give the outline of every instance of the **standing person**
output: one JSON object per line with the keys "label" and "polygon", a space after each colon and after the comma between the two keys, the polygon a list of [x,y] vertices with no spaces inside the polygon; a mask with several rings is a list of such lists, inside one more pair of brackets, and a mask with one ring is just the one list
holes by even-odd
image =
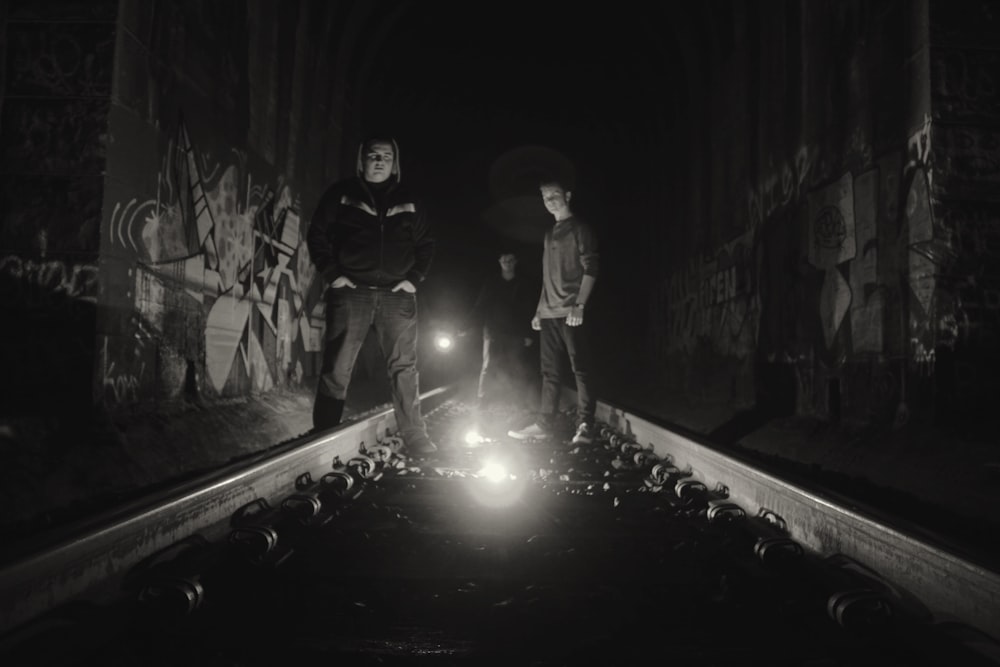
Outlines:
{"label": "standing person", "polygon": [[307,236],[308,251],[326,285],[326,327],[323,363],[313,410],[314,429],[324,430],[340,423],[356,357],[370,329],[374,330],[386,361],[396,423],[410,454],[425,454],[435,451],[421,414],[417,362],[417,285],[425,279],[434,251],[423,206],[401,185],[400,154],[395,139],[378,137],[365,140],[359,148],[356,177],[332,185],[321,199],[311,221]]}
{"label": "standing person", "polygon": [[574,374],[577,394],[577,427],[572,443],[592,443],[596,400],[592,384],[592,354],[590,326],[585,323],[585,307],[595,284],[599,265],[597,239],[591,226],[573,214],[570,208],[572,192],[557,180],[541,183],[540,190],[545,207],[554,218],[556,224],[544,234],[542,287],[536,311],[531,323],[532,328],[540,331],[540,360],[542,383],[539,415],[536,422],[522,429],[509,431],[508,435],[518,439],[545,438],[551,435],[559,400],[562,361],[567,358]]}
{"label": "standing person", "polygon": [[533,307],[533,297],[528,293],[529,287],[516,271],[518,260],[514,252],[503,252],[499,255],[500,275],[494,275],[483,284],[472,310],[471,321],[482,325],[483,348],[477,395],[478,407],[487,407],[488,403],[497,401],[505,388],[513,398],[523,397],[528,389],[524,382],[527,370],[523,352],[534,343],[527,320]]}

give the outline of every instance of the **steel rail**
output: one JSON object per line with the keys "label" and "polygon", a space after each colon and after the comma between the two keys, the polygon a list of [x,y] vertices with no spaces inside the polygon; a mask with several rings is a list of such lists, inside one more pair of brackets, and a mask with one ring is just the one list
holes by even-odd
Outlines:
{"label": "steel rail", "polygon": [[[238,509],[261,498],[273,503],[295,491],[295,479],[308,472],[315,480],[332,470],[336,457],[345,462],[358,451],[360,444],[380,441],[385,433],[396,432],[392,408],[386,408],[319,436],[306,436],[297,440],[300,444],[258,461],[235,465],[156,496],[139,501],[124,511],[120,509],[87,522],[84,528],[67,527],[55,543],[22,555],[0,569],[0,636],[52,609],[75,598],[109,590],[135,565],[144,558],[199,532],[211,540],[224,530],[229,520]],[[426,404],[441,400],[452,388],[446,387],[423,393],[421,399]]]}
{"label": "steel rail", "polygon": [[[293,492],[295,479],[307,472],[316,479],[332,469],[334,459],[348,460],[363,442],[377,442],[385,432],[396,430],[391,409],[382,410],[321,436],[301,438],[301,444],[270,457],[202,479],[179,492],[148,501],[105,522],[90,521],[87,529],[0,568],[0,636],[65,602],[114,586],[131,568],[145,558],[197,532],[213,540],[237,509],[261,497],[273,503]],[[938,618],[959,620],[995,638],[1000,637],[1000,574],[945,546],[917,537],[877,518],[877,512],[848,501],[795,484],[697,441],[697,435],[690,436],[603,401],[598,401],[597,418],[654,450],[710,487],[725,485],[730,500],[752,515],[767,510],[783,519],[792,538],[820,554],[840,553],[856,559],[923,602]],[[443,401],[454,388],[448,387],[423,394],[422,400]]]}
{"label": "steel rail", "polygon": [[829,493],[814,491],[767,472],[754,464],[726,454],[644,417],[604,402],[598,402],[597,418],[644,445],[651,446],[659,457],[669,456],[676,467],[690,470],[693,476],[710,488],[724,485],[731,501],[741,506],[748,515],[770,512],[784,520],[790,536],[803,546],[820,554],[843,554],[871,568],[888,581],[919,599],[935,617],[941,620],[956,620],[976,628],[1000,642],[1000,574],[940,540],[929,540],[900,528],[900,523],[889,519],[877,510]]}

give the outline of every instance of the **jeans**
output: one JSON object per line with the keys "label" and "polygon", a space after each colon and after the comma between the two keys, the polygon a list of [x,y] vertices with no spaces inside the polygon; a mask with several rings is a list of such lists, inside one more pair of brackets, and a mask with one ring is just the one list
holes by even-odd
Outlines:
{"label": "jeans", "polygon": [[558,408],[561,383],[561,369],[566,357],[575,377],[577,396],[577,422],[593,425],[596,405],[596,398],[593,392],[591,372],[592,366],[592,353],[590,328],[587,323],[572,327],[566,324],[565,318],[546,318],[541,320],[540,354],[542,381],[540,413],[539,420],[542,425],[551,425]]}
{"label": "jeans", "polygon": [[388,288],[370,288],[360,286],[356,288],[345,287],[328,290],[327,297],[325,347],[322,367],[317,391],[317,405],[328,404],[331,399],[342,401],[346,399],[349,384],[358,354],[370,329],[374,329],[386,363],[396,423],[404,439],[409,443],[428,439],[425,423],[420,412],[419,384],[417,367],[417,308],[416,295],[402,291],[391,292]]}
{"label": "jeans", "polygon": [[505,393],[511,397],[524,397],[528,392],[527,382],[528,372],[524,358],[525,349],[523,336],[504,333],[484,333],[483,344],[482,363],[478,387],[478,399],[494,398],[499,399]]}

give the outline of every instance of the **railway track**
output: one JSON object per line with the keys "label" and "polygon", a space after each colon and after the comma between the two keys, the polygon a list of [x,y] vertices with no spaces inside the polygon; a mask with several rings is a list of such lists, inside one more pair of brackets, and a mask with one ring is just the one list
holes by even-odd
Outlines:
{"label": "railway track", "polygon": [[[511,414],[475,412],[446,388],[425,396],[428,420],[442,451],[428,460],[401,458],[390,411],[377,413],[324,436],[290,443],[284,450],[79,525],[56,543],[28,545],[0,570],[0,650],[6,664],[269,664],[286,659],[345,658],[364,663],[560,664],[600,658],[611,664],[668,656],[712,664],[767,661],[782,664],[1000,664],[1000,576],[985,565],[930,538],[910,533],[872,510],[770,474],[638,415],[604,402],[597,406],[602,435],[589,445],[569,446],[566,441],[521,444],[503,436]],[[475,427],[482,439],[466,443],[466,433]],[[491,481],[488,462],[502,466]]]}

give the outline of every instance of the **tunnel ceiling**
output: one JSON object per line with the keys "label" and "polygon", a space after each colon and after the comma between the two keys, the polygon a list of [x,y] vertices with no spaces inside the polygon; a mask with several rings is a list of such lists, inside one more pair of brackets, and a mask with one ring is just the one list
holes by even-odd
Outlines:
{"label": "tunnel ceiling", "polygon": [[612,13],[608,7],[539,2],[508,2],[491,9],[482,3],[410,3],[379,26],[378,43],[365,79],[356,85],[365,92],[362,102],[365,116],[396,124],[437,124],[468,129],[483,124],[505,123],[514,140],[571,128],[591,133],[622,132],[621,124],[646,131],[675,113],[678,98],[687,98],[685,59],[679,55],[676,32],[704,34],[701,12],[691,15],[672,9],[668,18],[660,8]]}

